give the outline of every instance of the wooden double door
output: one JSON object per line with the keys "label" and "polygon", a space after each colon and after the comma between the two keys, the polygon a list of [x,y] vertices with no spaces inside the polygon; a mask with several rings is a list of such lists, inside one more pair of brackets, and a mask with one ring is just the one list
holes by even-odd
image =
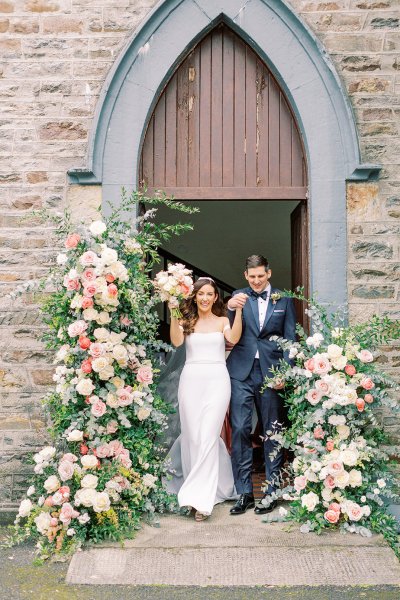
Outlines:
{"label": "wooden double door", "polygon": [[[138,175],[139,182],[151,194],[159,188],[178,199],[187,200],[242,200],[275,201],[296,200],[300,202],[291,215],[292,287],[303,286],[308,290],[307,168],[302,140],[293,111],[282,89],[269,68],[251,47],[222,22],[201,40],[188,54],[177,68],[161,93],[145,129]],[[299,305],[299,321],[303,321]]]}

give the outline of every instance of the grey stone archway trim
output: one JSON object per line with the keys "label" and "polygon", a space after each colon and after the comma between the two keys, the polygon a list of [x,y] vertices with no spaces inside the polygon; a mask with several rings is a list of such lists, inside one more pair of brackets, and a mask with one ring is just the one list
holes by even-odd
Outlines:
{"label": "grey stone archway trim", "polygon": [[357,132],[350,103],[342,88],[337,74],[322,45],[289,6],[280,0],[163,0],[158,3],[127,44],[104,84],[93,123],[87,165],[69,172],[70,182],[84,184],[102,184],[104,200],[113,203],[118,202],[122,185],[131,190],[137,185],[137,174],[141,145],[146,125],[161,92],[177,66],[191,47],[222,19],[256,50],[274,74],[288,98],[298,122],[307,155],[310,211],[310,274],[311,288],[324,303],[345,304],[347,297],[346,274],[346,180],[366,180],[377,177],[379,166],[361,164]]}

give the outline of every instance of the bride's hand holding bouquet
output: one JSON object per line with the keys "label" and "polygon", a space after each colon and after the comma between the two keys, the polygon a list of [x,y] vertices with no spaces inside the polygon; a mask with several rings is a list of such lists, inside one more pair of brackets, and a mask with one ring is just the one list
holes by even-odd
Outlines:
{"label": "bride's hand holding bouquet", "polygon": [[160,271],[153,282],[155,288],[159,294],[162,302],[167,302],[171,312],[171,316],[177,319],[181,319],[182,315],[179,307],[181,302],[189,297],[193,290],[193,285],[192,272],[182,264],[178,263],[169,266],[167,271]]}

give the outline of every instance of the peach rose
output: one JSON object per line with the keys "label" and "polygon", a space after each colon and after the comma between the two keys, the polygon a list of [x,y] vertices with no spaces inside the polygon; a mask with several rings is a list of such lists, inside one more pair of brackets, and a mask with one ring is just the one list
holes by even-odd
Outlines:
{"label": "peach rose", "polygon": [[133,321],[130,319],[125,315],[124,315],[120,317],[120,323],[125,326],[127,326],[131,325]]}
{"label": "peach rose", "polygon": [[82,305],[82,309],[85,310],[89,308],[92,308],[94,304],[93,299],[90,297],[83,297],[81,305]]}
{"label": "peach rose", "polygon": [[337,523],[340,517],[340,512],[338,512],[334,510],[330,510],[328,509],[324,514],[324,518],[330,523],[334,524]]}
{"label": "peach rose", "polygon": [[60,520],[63,524],[68,525],[72,519],[77,517],[79,516],[79,512],[75,510],[71,504],[70,503],[66,503],[62,505],[61,511],[59,517]]}
{"label": "peach rose", "polygon": [[345,371],[347,375],[352,376],[356,374],[356,370],[354,366],[355,365],[347,364],[345,368]]}
{"label": "peach rose", "polygon": [[83,253],[79,260],[79,261],[82,266],[89,266],[96,265],[98,258],[96,254],[92,251],[87,251]]}
{"label": "peach rose", "polygon": [[70,497],[70,487],[68,486],[61,486],[58,491],[62,496],[64,500]]}
{"label": "peach rose", "polygon": [[88,268],[84,270],[81,276],[82,278],[85,282],[90,282],[95,280],[96,279],[96,275],[94,269],[90,268]]}
{"label": "peach rose", "polygon": [[80,283],[78,279],[71,279],[67,276],[65,276],[63,282],[64,286],[66,287],[68,291],[75,291],[79,290],[80,286]]}
{"label": "peach rose", "polygon": [[96,285],[95,285],[92,283],[84,286],[83,293],[86,297],[91,297],[95,295],[97,291]]}
{"label": "peach rose", "polygon": [[81,455],[86,455],[88,453],[89,449],[87,445],[85,444],[81,444],[80,447],[80,451]]}
{"label": "peach rose", "polygon": [[112,297],[116,297],[118,293],[118,289],[116,285],[112,283],[113,284],[108,285],[107,290],[108,295]]}
{"label": "peach rose", "polygon": [[104,415],[107,409],[106,405],[102,400],[98,399],[92,404],[91,408],[91,412],[96,418],[100,417]]}
{"label": "peach rose", "polygon": [[315,439],[323,439],[325,435],[325,433],[321,426],[319,426],[315,428],[313,433]]}
{"label": "peach rose", "polygon": [[341,509],[340,504],[336,502],[332,502],[328,507],[328,510],[332,510],[340,513]]}
{"label": "peach rose", "polygon": [[366,363],[373,362],[373,356],[371,352],[367,350],[364,349],[359,352],[357,356],[363,363]]}
{"label": "peach rose", "polygon": [[109,283],[113,283],[115,280],[115,276],[113,274],[109,273],[108,272],[105,276],[106,281]]}
{"label": "peach rose", "polygon": [[319,375],[326,375],[331,369],[331,365],[328,359],[322,356],[319,356],[315,361],[315,363],[314,372]]}
{"label": "peach rose", "polygon": [[65,241],[65,246],[67,249],[71,249],[77,247],[81,239],[79,234],[75,233],[69,235]]}
{"label": "peach rose", "polygon": [[90,339],[84,336],[79,338],[78,342],[81,349],[85,350],[89,348],[92,342],[91,343]]}
{"label": "peach rose", "polygon": [[110,453],[109,456],[118,456],[124,449],[123,445],[120,441],[116,440],[114,440],[108,443]]}
{"label": "peach rose", "polygon": [[136,375],[137,380],[141,383],[147,384],[151,384],[153,381],[153,374],[151,366],[144,365],[140,367],[139,367],[138,371]]}
{"label": "peach rose", "polygon": [[374,399],[373,395],[372,395],[368,393],[364,397],[364,401],[370,404],[374,401]]}
{"label": "peach rose", "polygon": [[357,408],[359,412],[363,412],[365,407],[365,400],[362,398],[357,398],[356,402],[355,403]]}
{"label": "peach rose", "polygon": [[375,385],[371,378],[367,377],[361,380],[360,384],[364,389],[369,390],[373,389],[375,386]]}
{"label": "peach rose", "polygon": [[119,407],[128,406],[133,403],[133,397],[129,390],[126,388],[121,388],[117,390],[118,402]]}
{"label": "peach rose", "polygon": [[115,433],[118,429],[118,422],[114,420],[112,420],[107,424],[106,431],[107,434],[111,434]]}
{"label": "peach rose", "polygon": [[105,458],[109,456],[110,454],[110,449],[108,445],[109,444],[102,444],[96,448],[96,454],[98,458]]}
{"label": "peach rose", "polygon": [[315,364],[314,360],[315,359],[311,358],[307,360],[306,360],[304,364],[304,368],[312,372],[313,370],[314,372]]}
{"label": "peach rose", "polygon": [[327,440],[326,447],[327,451],[330,452],[334,450],[334,442],[331,440]]}
{"label": "peach rose", "polygon": [[91,372],[92,371],[92,367],[91,360],[89,359],[85,359],[81,364],[81,370],[85,373],[87,374]]}
{"label": "peach rose", "polygon": [[316,389],[321,392],[322,395],[327,395],[329,391],[329,384],[326,382],[321,380],[317,380],[314,384]]}
{"label": "peach rose", "polygon": [[331,475],[329,475],[325,478],[324,483],[325,487],[329,489],[333,489],[335,486],[335,481],[333,476]]}
{"label": "peach rose", "polygon": [[101,343],[95,342],[90,344],[89,354],[95,359],[105,354],[105,348],[103,344]]}

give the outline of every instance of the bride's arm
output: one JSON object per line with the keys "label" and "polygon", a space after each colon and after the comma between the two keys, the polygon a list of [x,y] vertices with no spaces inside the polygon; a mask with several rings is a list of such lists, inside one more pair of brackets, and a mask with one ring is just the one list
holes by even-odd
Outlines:
{"label": "bride's arm", "polygon": [[172,345],[176,347],[181,346],[184,342],[184,336],[183,329],[179,322],[180,321],[171,315],[170,316],[170,337]]}
{"label": "bride's arm", "polygon": [[[229,343],[235,344],[239,341],[242,334],[242,308],[236,308],[235,317],[231,328],[226,328],[224,331],[225,338]],[[228,327],[230,322],[226,319]]]}

